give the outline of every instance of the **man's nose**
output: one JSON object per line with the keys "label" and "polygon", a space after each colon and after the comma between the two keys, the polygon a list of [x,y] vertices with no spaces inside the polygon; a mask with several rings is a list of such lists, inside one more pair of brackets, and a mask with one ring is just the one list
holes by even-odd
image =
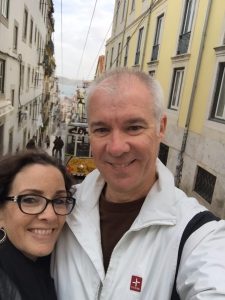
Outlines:
{"label": "man's nose", "polygon": [[126,134],[120,131],[113,131],[110,135],[107,144],[107,152],[111,154],[112,156],[117,157],[118,157],[127,152],[129,152],[130,148],[130,146]]}

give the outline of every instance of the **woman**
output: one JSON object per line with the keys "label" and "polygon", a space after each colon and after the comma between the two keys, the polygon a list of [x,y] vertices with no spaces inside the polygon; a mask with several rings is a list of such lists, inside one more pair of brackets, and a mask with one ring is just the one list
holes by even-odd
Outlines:
{"label": "woman", "polygon": [[73,182],[63,166],[58,164],[55,160],[44,152],[31,150],[14,155],[2,157],[0,161],[0,273],[0,299],[15,300],[53,300],[57,299],[52,278],[50,277],[49,264],[50,255],[65,221],[66,216],[72,211],[75,203],[75,199],[71,197],[71,189]]}

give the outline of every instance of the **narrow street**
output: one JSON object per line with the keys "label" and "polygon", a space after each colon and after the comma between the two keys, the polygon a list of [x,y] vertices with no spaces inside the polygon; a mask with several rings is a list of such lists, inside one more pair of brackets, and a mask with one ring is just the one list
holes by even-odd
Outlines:
{"label": "narrow street", "polygon": [[42,146],[45,151],[50,155],[52,155],[52,150],[54,146],[54,143],[53,143],[56,137],[56,136],[60,136],[64,143],[64,145],[62,149],[62,162],[64,162],[65,148],[65,141],[66,133],[65,135],[66,129],[66,124],[61,122],[60,127],[57,127],[55,132],[50,135],[50,146],[51,147],[47,148],[46,143],[43,142],[43,146]]}

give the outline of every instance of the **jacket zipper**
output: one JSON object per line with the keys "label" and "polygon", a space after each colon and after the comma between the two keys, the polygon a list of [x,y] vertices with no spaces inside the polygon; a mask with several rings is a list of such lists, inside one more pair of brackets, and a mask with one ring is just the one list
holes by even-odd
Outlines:
{"label": "jacket zipper", "polygon": [[100,280],[100,282],[97,292],[97,293],[96,297],[97,295],[96,300],[100,300],[102,288],[103,286],[102,282]]}

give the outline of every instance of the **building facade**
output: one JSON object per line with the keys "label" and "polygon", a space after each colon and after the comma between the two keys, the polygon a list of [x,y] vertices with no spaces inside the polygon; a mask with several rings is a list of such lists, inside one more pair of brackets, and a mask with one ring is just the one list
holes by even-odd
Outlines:
{"label": "building facade", "polygon": [[165,108],[168,118],[168,126],[166,136],[161,146],[159,156],[164,163],[168,166],[175,176],[176,185],[180,187],[190,195],[192,195],[220,217],[225,217],[225,2],[217,0],[116,0],[115,4],[112,34],[106,45],[106,70],[118,67],[127,67],[142,70],[159,80],[164,90]]}
{"label": "building facade", "polygon": [[95,74],[95,78],[98,78],[99,77],[104,73],[105,69],[105,57],[106,56],[102,55],[100,56],[99,56],[96,68]]}
{"label": "building facade", "polygon": [[55,64],[53,56],[54,52],[54,47],[51,38],[53,30],[54,32],[53,6],[52,0],[29,1],[25,0],[20,1],[14,0],[0,0],[0,155],[11,153],[24,149],[28,140],[33,136],[37,136],[37,140],[43,137],[48,128],[49,119],[51,115],[52,103],[57,102],[54,98],[57,98],[55,82],[53,79]]}

